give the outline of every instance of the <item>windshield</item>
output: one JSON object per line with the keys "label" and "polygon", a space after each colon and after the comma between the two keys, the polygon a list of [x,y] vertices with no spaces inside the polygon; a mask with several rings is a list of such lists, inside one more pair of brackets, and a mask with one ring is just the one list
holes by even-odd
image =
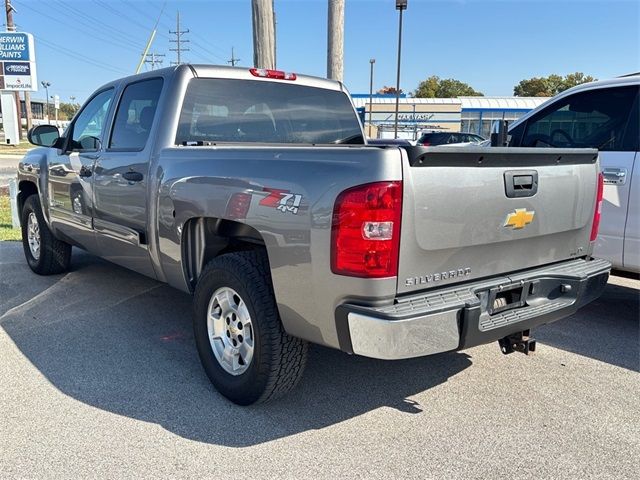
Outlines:
{"label": "windshield", "polygon": [[180,118],[176,140],[177,144],[230,142],[239,143],[334,144],[340,143],[365,144],[357,116],[347,95],[342,92],[293,84],[261,81],[222,79],[192,79],[188,86]]}

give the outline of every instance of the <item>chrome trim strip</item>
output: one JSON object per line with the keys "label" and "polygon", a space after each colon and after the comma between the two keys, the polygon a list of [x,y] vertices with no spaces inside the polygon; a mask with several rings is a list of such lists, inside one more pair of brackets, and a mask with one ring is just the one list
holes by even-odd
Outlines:
{"label": "chrome trim strip", "polygon": [[122,241],[138,246],[142,246],[139,242],[139,232],[132,229],[103,220],[94,218],[94,228],[97,233]]}

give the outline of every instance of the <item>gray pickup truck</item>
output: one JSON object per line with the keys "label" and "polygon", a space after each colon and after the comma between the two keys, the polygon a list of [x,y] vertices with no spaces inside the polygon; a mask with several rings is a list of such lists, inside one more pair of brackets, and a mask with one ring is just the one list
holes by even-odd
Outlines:
{"label": "gray pickup truck", "polygon": [[339,82],[270,70],[184,65],[125,78],[106,84],[90,97],[61,137],[54,126],[38,126],[28,133],[31,143],[41,146],[30,151],[18,166],[19,202],[25,256],[31,269],[40,275],[60,273],[69,269],[72,245],[195,295],[194,327],[196,344],[206,374],[219,391],[234,402],[245,405],[274,398],[292,389],[304,370],[308,341],[377,359],[403,359],[462,349],[498,340],[504,353],[533,350],[529,329],[565,317],[599,296],[607,281],[610,263],[590,257],[598,226],[602,187],[596,150],[374,146],[368,145],[348,94]]}

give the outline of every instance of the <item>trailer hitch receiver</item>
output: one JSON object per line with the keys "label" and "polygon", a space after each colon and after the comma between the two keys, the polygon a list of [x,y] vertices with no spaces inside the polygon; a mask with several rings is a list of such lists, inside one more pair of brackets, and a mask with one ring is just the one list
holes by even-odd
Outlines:
{"label": "trailer hitch receiver", "polygon": [[520,352],[528,355],[536,350],[536,340],[530,337],[530,330],[527,330],[504,337],[498,341],[502,353],[506,355],[515,352]]}

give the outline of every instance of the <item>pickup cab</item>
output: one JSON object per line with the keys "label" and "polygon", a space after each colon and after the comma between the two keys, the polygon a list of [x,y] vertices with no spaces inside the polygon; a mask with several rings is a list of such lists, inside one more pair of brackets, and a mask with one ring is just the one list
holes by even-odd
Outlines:
{"label": "pickup cab", "polygon": [[504,353],[533,350],[530,329],[563,318],[600,295],[608,279],[610,263],[590,258],[598,227],[603,185],[596,150],[568,149],[382,146],[367,145],[355,110],[342,83],[272,70],[183,65],[124,78],[104,85],[90,97],[61,137],[53,126],[34,127],[28,139],[40,147],[29,151],[19,165],[18,182],[24,252],[32,271],[44,275],[67,271],[74,246],[194,295],[194,338],[204,370],[217,389],[230,400],[245,405],[273,399],[294,387],[303,372],[309,342],[376,359],[403,359],[462,349],[498,340]]}
{"label": "pickup cab", "polygon": [[614,268],[640,274],[640,153],[640,73],[612,79],[588,83],[574,87],[559,94],[522,117],[510,127],[509,146],[521,147],[566,148],[594,148],[599,150],[599,159],[604,179],[604,189],[601,226],[594,250],[594,256],[610,261]]}

